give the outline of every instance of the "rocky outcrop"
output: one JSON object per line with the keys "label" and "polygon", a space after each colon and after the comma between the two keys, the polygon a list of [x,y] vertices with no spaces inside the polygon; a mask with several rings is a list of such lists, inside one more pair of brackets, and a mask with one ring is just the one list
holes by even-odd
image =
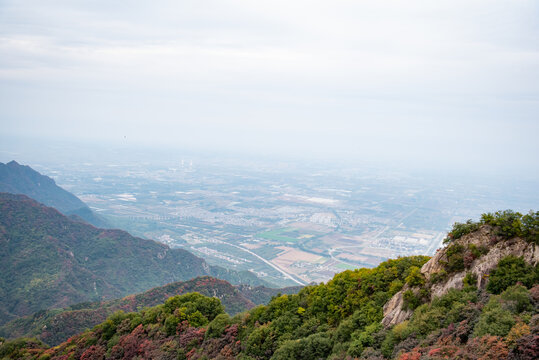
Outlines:
{"label": "rocky outcrop", "polygon": [[413,314],[412,310],[406,309],[403,308],[404,301],[403,298],[404,291],[408,290],[409,286],[405,286],[402,290],[397,293],[385,304],[383,309],[384,313],[384,317],[381,323],[386,327],[390,327],[406,320]]}
{"label": "rocky outcrop", "polygon": [[[466,248],[473,244],[478,248],[486,247],[488,252],[473,261],[465,271],[450,274],[447,278],[440,282],[436,283],[429,282],[433,275],[442,271],[447,260],[447,247],[440,250],[421,268],[421,272],[424,276],[430,289],[431,299],[444,295],[452,288],[463,289],[463,280],[467,273],[471,272],[477,277],[477,288],[485,288],[490,273],[497,265],[500,260],[509,255],[521,257],[529,264],[535,266],[539,261],[539,247],[520,238],[515,238],[508,240],[501,240],[495,234],[491,226],[483,225],[478,231],[468,234],[457,240],[454,244],[460,244]],[[384,316],[382,323],[385,327],[390,327],[408,319],[412,315],[412,311],[403,309],[403,293],[411,287],[405,285],[402,290],[395,294],[384,306]]]}

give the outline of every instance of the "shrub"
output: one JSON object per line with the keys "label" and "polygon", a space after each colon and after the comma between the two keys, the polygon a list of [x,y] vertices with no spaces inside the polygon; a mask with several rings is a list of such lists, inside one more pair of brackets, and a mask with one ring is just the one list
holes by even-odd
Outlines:
{"label": "shrub", "polygon": [[533,306],[531,300],[529,292],[524,286],[519,285],[515,285],[506,289],[500,296],[500,298],[502,301],[502,307],[510,311],[515,314],[519,314],[525,311],[533,310]]}
{"label": "shrub", "polygon": [[509,359],[528,360],[535,360],[539,358],[539,334],[530,334],[522,337],[517,341],[515,348],[513,348],[509,355]]}
{"label": "shrub", "polygon": [[413,287],[420,286],[424,285],[425,281],[425,279],[423,275],[420,270],[420,268],[416,266],[412,266],[410,269],[409,275],[407,276],[405,280],[407,284]]}
{"label": "shrub", "polygon": [[493,296],[484,308],[474,329],[474,336],[479,337],[486,335],[502,336],[502,337],[506,336],[515,324],[515,320],[511,312],[502,308],[498,296]]}
{"label": "shrub", "polygon": [[448,235],[444,240],[444,245],[458,239],[465,235],[473,232],[479,229],[480,223],[474,222],[470,219],[463,223],[456,222],[453,226],[452,230],[448,234]]}
{"label": "shrub", "polygon": [[523,216],[521,213],[509,210],[492,213],[483,214],[481,218],[481,222],[495,227],[498,235],[506,239],[519,236],[530,242],[537,244],[539,244],[539,211],[535,212],[531,211],[527,214]]}
{"label": "shrub", "polygon": [[201,312],[197,310],[188,316],[188,321],[191,326],[196,327],[201,327],[207,325],[209,321],[208,320]]}
{"label": "shrub", "polygon": [[398,342],[399,340],[395,338],[393,332],[390,332],[385,338],[382,343],[381,346],[380,351],[381,349],[382,355],[386,358],[390,358],[393,352],[395,346]]}
{"label": "shrub", "polygon": [[398,279],[395,279],[397,280],[392,281],[389,287],[389,289],[388,291],[390,296],[392,296],[402,289],[403,285],[404,285],[403,282]]}
{"label": "shrub", "polygon": [[475,338],[468,342],[466,347],[468,351],[468,355],[466,358],[483,360],[492,359],[507,359],[508,351],[507,345],[503,339],[497,336],[482,336],[484,337]]}
{"label": "shrub", "polygon": [[453,244],[448,247],[446,251],[447,261],[446,268],[448,273],[459,272],[464,270],[464,252],[465,250],[463,246],[459,244]]}
{"label": "shrub", "polygon": [[206,339],[213,338],[217,338],[221,336],[224,332],[225,328],[229,325],[230,325],[230,318],[228,314],[220,314],[215,317],[209,324],[207,328],[207,330],[205,334]]}
{"label": "shrub", "polygon": [[170,336],[170,335],[174,335],[176,332],[177,327],[180,322],[180,320],[176,317],[173,315],[171,315],[166,318],[164,326],[165,328],[165,333]]}
{"label": "shrub", "polygon": [[535,212],[531,211],[527,214],[522,217],[522,223],[523,229],[522,233],[523,237],[529,241],[539,245],[539,211]]}
{"label": "shrub", "polygon": [[488,224],[497,228],[497,234],[504,238],[510,238],[522,235],[522,216],[519,212],[515,212],[511,210],[507,210],[503,211],[498,211],[494,214],[490,213],[484,214],[482,215],[481,220],[484,224]]}
{"label": "shrub", "polygon": [[352,341],[348,349],[347,354],[352,357],[355,358],[359,358],[361,355],[364,349],[364,345],[362,343],[359,339],[355,339],[357,340]]}
{"label": "shrub", "polygon": [[476,304],[477,300],[477,291],[469,288],[464,290],[459,290],[451,289],[448,293],[441,297],[434,298],[430,303],[419,306],[414,312],[409,322],[408,329],[410,333],[414,333],[420,338],[424,337],[437,330],[448,326],[452,323],[459,323],[465,320],[469,323],[474,322],[478,315],[479,311]]}
{"label": "shrub", "polygon": [[488,213],[482,214],[479,222],[475,222],[470,219],[463,223],[456,222],[446,238],[444,240],[444,244],[447,244],[479,229],[480,226],[484,224],[492,226],[496,228],[496,234],[506,239],[517,237],[523,237],[525,240],[539,244],[539,211],[535,212],[531,211],[525,215],[509,209],[504,211],[498,211],[494,213]]}
{"label": "shrub", "polygon": [[322,359],[327,358],[330,353],[333,346],[329,337],[324,334],[314,334],[304,339],[298,340],[291,340],[285,341],[281,347],[276,351],[272,358],[276,360],[295,359],[301,360],[302,359],[308,360],[313,359]]}
{"label": "shrub", "polygon": [[532,286],[537,279],[537,269],[535,269],[531,266],[525,263],[522,257],[516,257],[510,255],[500,260],[496,268],[491,272],[487,286],[487,291],[496,294],[500,293],[507,288],[519,282],[528,288]]}
{"label": "shrub", "polygon": [[412,310],[416,309],[420,304],[421,306],[421,301],[419,297],[411,290],[406,290],[403,294],[403,305],[404,309],[408,309]]}
{"label": "shrub", "polygon": [[474,244],[469,244],[468,247],[468,249],[474,257],[474,258],[478,258],[485,254],[489,251],[488,247],[487,247],[483,245],[479,247],[478,247]]}
{"label": "shrub", "polygon": [[395,325],[391,331],[387,334],[381,345],[381,351],[383,355],[387,358],[392,357],[393,352],[396,345],[407,337],[411,332],[411,331],[408,325],[410,323],[407,321],[402,322],[402,323]]}
{"label": "shrub", "polygon": [[433,284],[437,284],[435,283],[441,282],[447,279],[447,271],[443,269],[439,271],[434,273],[430,276],[429,281]]}
{"label": "shrub", "polygon": [[26,349],[31,348],[43,348],[44,344],[40,341],[36,339],[32,338],[20,338],[10,341],[0,342],[0,358],[3,359],[13,358],[14,359],[21,358],[25,358],[23,354],[25,353]]}
{"label": "shrub", "polygon": [[464,286],[473,287],[475,287],[477,284],[477,276],[473,273],[468,271],[463,279],[463,282]]}
{"label": "shrub", "polygon": [[245,348],[246,355],[252,356],[256,358],[267,358],[271,357],[277,346],[275,339],[275,335],[267,325],[262,325],[251,332],[248,337],[246,341]]}
{"label": "shrub", "polygon": [[338,342],[344,342],[349,341],[350,337],[352,334],[357,328],[353,320],[349,318],[350,319],[343,320],[339,325],[335,331],[334,335],[334,339]]}
{"label": "shrub", "polygon": [[528,335],[531,333],[530,328],[528,325],[522,322],[517,322],[511,329],[508,335],[507,336],[507,340],[508,344],[512,347],[516,346],[517,341],[524,336]]}
{"label": "shrub", "polygon": [[350,345],[348,352],[348,355],[354,357],[359,357],[365,348],[375,345],[375,339],[373,334],[381,330],[382,327],[380,323],[374,323],[364,328],[366,329],[358,334],[357,332],[352,335],[353,340]]}

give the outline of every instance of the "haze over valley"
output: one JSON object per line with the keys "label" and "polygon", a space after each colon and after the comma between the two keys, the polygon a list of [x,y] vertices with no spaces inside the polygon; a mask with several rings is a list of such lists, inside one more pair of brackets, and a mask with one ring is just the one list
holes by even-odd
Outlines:
{"label": "haze over valley", "polygon": [[[249,270],[275,286],[286,286],[325,282],[338,272],[359,267],[372,267],[387,259],[402,256],[435,253],[453,223],[473,218],[486,209],[514,208],[526,213],[538,201],[533,182],[520,181],[508,184],[483,177],[478,184],[473,178],[440,173],[385,169],[373,164],[347,164],[332,162],[264,159],[187,153],[164,157],[158,152],[114,148],[107,157],[89,156],[90,161],[79,162],[64,154],[56,160],[32,164],[35,169],[55,179],[58,185],[74,193],[113,226],[129,231],[133,235],[155,240],[176,248],[183,248],[203,258],[211,264],[235,270]],[[139,161],[126,161],[123,156],[131,156]]]}

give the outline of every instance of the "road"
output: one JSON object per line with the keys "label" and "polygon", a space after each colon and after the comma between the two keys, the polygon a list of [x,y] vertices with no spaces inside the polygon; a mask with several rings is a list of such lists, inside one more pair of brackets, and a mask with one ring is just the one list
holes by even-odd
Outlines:
{"label": "road", "polygon": [[282,274],[287,278],[293,281],[298,284],[303,286],[308,285],[302,281],[297,279],[274,264],[248,249],[242,247],[238,245],[233,244],[220,240],[216,240],[216,242],[222,243],[239,249],[250,254],[254,256],[265,263],[273,268]]}

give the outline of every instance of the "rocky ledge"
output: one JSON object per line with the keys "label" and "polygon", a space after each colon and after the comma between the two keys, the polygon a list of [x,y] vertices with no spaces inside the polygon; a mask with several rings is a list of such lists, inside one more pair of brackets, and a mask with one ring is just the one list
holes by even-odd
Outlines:
{"label": "rocky ledge", "polygon": [[[487,285],[490,272],[497,267],[498,262],[503,258],[510,255],[523,258],[526,263],[535,266],[539,261],[539,246],[518,237],[507,240],[499,238],[492,227],[488,225],[482,225],[478,230],[454,241],[451,245],[439,250],[429,261],[422,266],[421,273],[424,277],[428,286],[431,299],[444,295],[451,289],[462,289],[464,285],[464,279],[468,273],[472,273],[477,280],[477,288],[484,289]],[[484,249],[485,253],[475,259],[462,271],[451,273],[441,281],[434,282],[433,276],[445,272],[448,261],[448,248],[459,245],[466,249],[472,246],[478,249]],[[384,317],[381,323],[387,328],[409,319],[414,311],[405,308],[404,293],[408,290],[416,291],[420,290],[407,284],[389,300],[384,307]]]}

